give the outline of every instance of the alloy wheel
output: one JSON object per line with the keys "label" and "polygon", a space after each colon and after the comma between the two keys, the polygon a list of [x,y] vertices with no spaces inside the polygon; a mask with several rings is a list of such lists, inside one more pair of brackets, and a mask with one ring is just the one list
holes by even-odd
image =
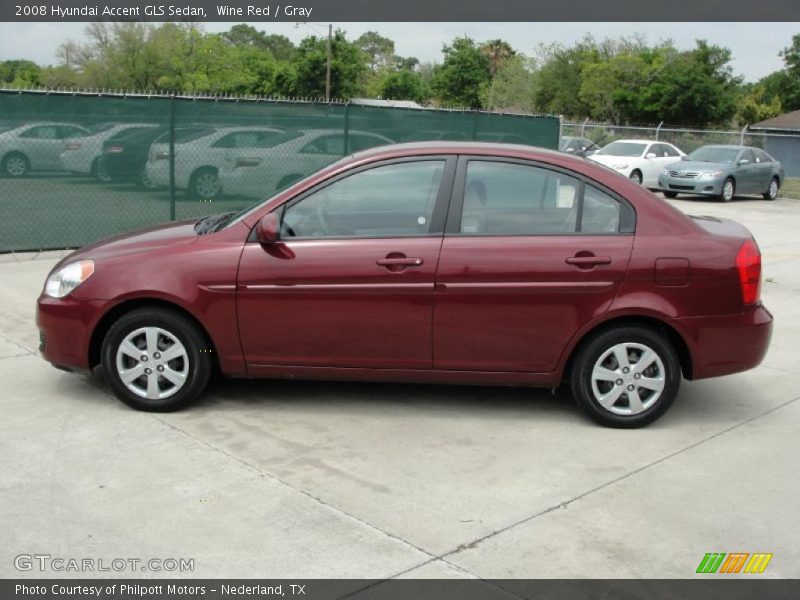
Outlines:
{"label": "alloy wheel", "polygon": [[608,412],[618,415],[627,416],[639,414],[651,408],[659,399],[665,387],[665,368],[662,359],[652,348],[640,343],[621,343],[613,346],[601,354],[594,366],[591,375],[591,389],[597,403]]}
{"label": "alloy wheel", "polygon": [[219,179],[213,172],[204,172],[197,176],[195,186],[196,191],[199,196],[203,198],[213,198],[220,192],[220,186]]}
{"label": "alloy wheel", "polygon": [[734,183],[730,180],[726,180],[723,185],[722,194],[722,199],[725,201],[729,201],[733,198],[734,192]]}
{"label": "alloy wheel", "polygon": [[25,174],[27,170],[27,165],[25,160],[19,156],[12,156],[7,159],[5,163],[5,170],[10,176],[19,177]]}
{"label": "alloy wheel", "polygon": [[135,395],[150,400],[161,400],[171,397],[183,388],[189,376],[189,358],[186,348],[173,333],[158,327],[141,327],[125,336],[116,351],[116,369],[121,382]]}

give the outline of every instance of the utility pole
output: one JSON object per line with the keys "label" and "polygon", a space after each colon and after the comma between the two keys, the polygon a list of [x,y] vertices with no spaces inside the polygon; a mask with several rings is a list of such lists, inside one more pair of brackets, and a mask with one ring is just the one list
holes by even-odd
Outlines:
{"label": "utility pole", "polygon": [[326,102],[330,102],[331,88],[331,73],[332,51],[332,24],[329,24],[328,30],[327,51],[326,71],[326,75],[325,98]]}

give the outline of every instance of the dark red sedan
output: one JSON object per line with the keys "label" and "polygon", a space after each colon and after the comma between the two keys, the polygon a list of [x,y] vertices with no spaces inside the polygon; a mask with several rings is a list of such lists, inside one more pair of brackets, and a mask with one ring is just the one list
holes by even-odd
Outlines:
{"label": "dark red sedan", "polygon": [[682,377],[697,379],[744,371],[761,363],[770,341],[772,317],[760,301],[761,254],[751,234],[736,222],[709,217],[690,218],[646,190],[611,171],[580,158],[525,146],[439,142],[387,146],[352,155],[244,212],[164,225],[111,239],[73,253],[54,268],[39,299],[37,319],[44,358],[60,368],[87,369],[100,365],[115,394],[137,410],[173,410],[199,397],[215,368],[232,377],[335,379],[555,386],[568,381],[579,404],[601,424],[622,427],[642,426],[663,414],[674,400]]}

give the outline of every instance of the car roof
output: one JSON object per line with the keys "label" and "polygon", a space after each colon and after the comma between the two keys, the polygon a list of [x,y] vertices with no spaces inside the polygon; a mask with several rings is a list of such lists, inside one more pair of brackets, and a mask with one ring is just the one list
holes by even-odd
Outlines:
{"label": "car roof", "polygon": [[633,138],[629,139],[623,139],[615,140],[609,143],[609,145],[616,142],[633,143],[669,143],[667,142],[663,142],[658,140],[640,139]]}
{"label": "car roof", "polygon": [[352,155],[354,159],[358,159],[386,155],[397,155],[405,153],[410,155],[421,154],[467,154],[471,153],[486,154],[493,154],[511,157],[523,154],[530,156],[546,156],[562,158],[564,154],[558,151],[534,146],[496,142],[460,141],[425,141],[421,142],[407,142],[373,147],[356,153]]}
{"label": "car roof", "polygon": [[745,149],[754,149],[754,147],[741,145],[725,144],[708,144],[710,145],[705,145],[700,148],[709,148],[730,149],[740,150]]}

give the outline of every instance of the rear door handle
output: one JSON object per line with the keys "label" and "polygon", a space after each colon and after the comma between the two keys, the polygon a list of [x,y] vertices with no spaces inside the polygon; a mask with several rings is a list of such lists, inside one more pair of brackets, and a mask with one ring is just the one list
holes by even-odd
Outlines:
{"label": "rear door handle", "polygon": [[611,263],[611,258],[603,256],[573,256],[565,259],[565,263],[581,267],[588,267],[600,265],[606,265]]}

